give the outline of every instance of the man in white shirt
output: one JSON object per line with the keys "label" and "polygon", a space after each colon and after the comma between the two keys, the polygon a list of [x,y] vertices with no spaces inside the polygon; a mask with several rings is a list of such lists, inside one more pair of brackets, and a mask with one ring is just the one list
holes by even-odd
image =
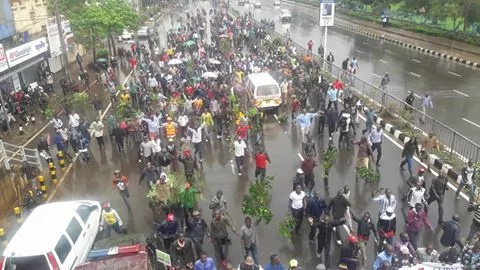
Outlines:
{"label": "man in white shirt", "polygon": [[422,187],[420,181],[418,181],[415,186],[415,187],[410,188],[410,189],[407,196],[408,204],[410,208],[415,208],[415,205],[418,203],[422,205],[425,205],[426,201],[425,196],[425,188]]}
{"label": "man in white shirt", "polygon": [[79,123],[80,119],[79,115],[76,113],[72,112],[71,114],[70,112],[69,119],[69,124],[71,128],[75,128],[79,127]]}
{"label": "man in white shirt", "polygon": [[156,87],[158,87],[158,83],[156,79],[152,74],[148,80],[148,85],[151,89],[151,90],[155,92]]}
{"label": "man in white shirt", "polygon": [[198,152],[199,158],[199,162],[202,163],[203,161],[202,156],[203,158],[202,139],[202,131],[205,125],[206,124],[201,124],[203,125],[198,126],[195,129],[188,127],[188,129],[191,133],[192,134],[191,139],[192,142],[194,147],[194,156],[195,158]]}
{"label": "man in white shirt", "polygon": [[242,137],[237,137],[237,139],[234,143],[234,151],[236,164],[238,172],[238,175],[241,176],[243,167],[245,152],[247,147],[245,143],[241,138]]}
{"label": "man in white shirt", "polygon": [[184,113],[178,117],[178,123],[180,127],[180,134],[182,138],[185,134],[187,130],[187,126],[189,122],[189,120],[186,114]]}
{"label": "man in white shirt", "polygon": [[104,150],[105,146],[105,144],[103,138],[104,128],[104,124],[98,118],[89,126],[90,131],[96,139],[99,146],[100,150]]}
{"label": "man in white shirt", "polygon": [[59,117],[55,116],[52,120],[53,125],[55,130],[61,129],[63,126],[63,122]]}
{"label": "man in white shirt", "polygon": [[392,194],[391,189],[387,188],[386,190],[385,188],[385,194],[380,194],[380,195],[373,193],[372,196],[373,200],[377,202],[378,203],[380,207],[379,212],[379,216],[380,216],[386,213],[388,208],[395,210],[396,206],[396,199],[394,195]]}
{"label": "man in white shirt", "polygon": [[383,130],[382,130],[380,125],[378,125],[376,129],[372,131],[371,132],[369,137],[372,145],[371,149],[373,154],[374,151],[377,150],[376,166],[378,167],[380,166],[379,162],[381,158],[382,152],[382,146],[381,148],[383,134]]}
{"label": "man in white shirt", "polygon": [[305,193],[302,189],[301,185],[297,185],[295,188],[295,191],[291,192],[289,196],[289,207],[292,213],[292,215],[296,222],[295,231],[298,235],[302,223],[305,207],[306,209],[306,197]]}
{"label": "man in white shirt", "polygon": [[[153,151],[153,146],[152,142],[147,138],[149,137],[144,137],[144,139],[142,143],[140,145],[140,153],[143,158],[144,158],[145,162],[150,162],[152,161],[151,158]],[[141,162],[141,159],[139,159],[139,162]]]}

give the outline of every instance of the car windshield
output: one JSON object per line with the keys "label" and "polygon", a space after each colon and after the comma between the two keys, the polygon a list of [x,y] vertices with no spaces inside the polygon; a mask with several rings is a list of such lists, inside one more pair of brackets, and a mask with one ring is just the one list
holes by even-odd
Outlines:
{"label": "car windshield", "polygon": [[264,85],[262,86],[258,86],[257,88],[256,95],[260,97],[265,96],[277,95],[279,94],[279,90],[278,86],[274,85]]}
{"label": "car windshield", "polygon": [[8,258],[5,262],[5,270],[28,270],[32,269],[39,270],[49,270],[49,265],[45,256],[43,255],[39,255],[39,256],[17,257],[12,257]]}

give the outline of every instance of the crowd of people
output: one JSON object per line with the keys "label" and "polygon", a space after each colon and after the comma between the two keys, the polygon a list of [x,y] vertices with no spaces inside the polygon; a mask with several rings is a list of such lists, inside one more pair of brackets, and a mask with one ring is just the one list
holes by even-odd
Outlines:
{"label": "crowd of people", "polygon": [[[261,71],[268,72],[279,81],[284,105],[281,110],[291,117],[291,125],[301,131],[303,159],[293,178],[293,190],[289,195],[289,210],[295,221],[294,236],[301,233],[302,223],[310,227],[309,239],[312,247],[316,244],[316,257],[324,259],[317,269],[406,269],[422,262],[454,264],[459,262],[472,269],[480,266],[480,242],[476,240],[480,227],[480,207],[474,203],[472,194],[470,211],[474,211],[474,220],[465,244],[460,239],[459,216],[454,214],[450,220],[444,220],[443,202],[447,184],[446,176],[442,173],[433,180],[427,193],[425,177],[430,170],[419,169],[415,172],[412,160],[415,154],[422,157],[439,145],[432,133],[419,144],[414,137],[403,147],[401,167],[407,165],[411,176],[398,204],[405,203],[406,224],[397,232],[396,216],[403,210],[397,209],[397,199],[389,188],[372,193],[372,200],[379,205],[378,213],[354,213],[349,200],[350,190],[346,185],[328,202],[321,196],[315,180],[314,170],[321,155],[312,139],[314,135],[330,137],[329,146],[334,148],[333,138],[338,131],[338,150],[350,151],[354,145],[358,148],[356,168],[369,168],[371,161],[381,167],[383,130],[374,126],[375,110],[365,111],[366,125],[362,130],[358,118],[362,104],[352,91],[349,76],[330,81],[319,64],[312,55],[313,42],[305,52],[300,52],[288,35],[278,38],[271,36],[263,24],[255,21],[250,14],[233,18],[223,7],[207,12],[200,8],[178,20],[179,25],[168,33],[168,47],[161,49],[156,38],[150,39],[147,45],[135,43],[122,51],[120,65],[129,65],[134,75],[118,94],[114,67],[106,73],[103,82],[115,106],[126,106],[142,112],[129,119],[122,119],[113,113],[107,116],[106,126],[99,118],[90,123],[74,112],[70,112],[67,124],[57,117],[53,119],[54,132],[52,140],[58,151],[63,151],[69,158],[69,145],[88,164],[90,140],[94,137],[101,151],[105,150],[104,137],[108,136],[119,154],[138,149],[138,160],[145,165],[137,183],[147,186],[146,193],[155,187],[159,204],[166,217],[155,227],[160,247],[170,254],[172,264],[169,269],[211,270],[216,269],[303,269],[295,258],[284,265],[277,254],[272,254],[269,263],[263,266],[258,254],[257,221],[247,216],[238,231],[232,224],[224,194],[220,189],[210,200],[211,220],[209,224],[197,208],[197,195],[200,191],[198,172],[202,170],[204,145],[216,139],[232,144],[236,175],[243,175],[249,155],[256,161],[255,178],[264,179],[270,159],[263,143],[262,115],[248,115],[249,106],[232,100],[232,93],[243,92],[242,80],[250,73]],[[438,252],[431,243],[419,243],[418,237],[421,231],[434,228],[428,217],[429,205],[437,201],[439,217],[438,224],[444,230],[440,241],[446,251]],[[120,234],[127,233],[117,212],[107,202],[104,206],[102,226],[108,236],[112,229]],[[133,211],[129,199],[129,181],[120,168],[114,172],[112,187],[118,191],[128,210]],[[244,256],[237,268],[232,265],[228,250],[231,244],[230,231],[240,237]],[[181,215],[167,203],[172,193],[172,173],[184,179],[179,195]],[[471,187],[476,172],[470,161],[462,172],[462,187]],[[344,68],[353,75],[358,68],[358,60],[344,60]],[[339,262],[332,262],[331,246],[332,238],[340,247]],[[205,238],[211,239],[216,254],[207,254],[203,246]],[[48,141],[45,137],[39,144],[38,149],[51,157]],[[367,245],[372,237],[376,247],[375,256],[368,258]],[[101,112],[101,103],[96,97],[92,106]],[[327,62],[333,63],[333,55],[329,54]],[[356,142],[357,130],[362,135]],[[183,174],[178,173],[183,163]]]}

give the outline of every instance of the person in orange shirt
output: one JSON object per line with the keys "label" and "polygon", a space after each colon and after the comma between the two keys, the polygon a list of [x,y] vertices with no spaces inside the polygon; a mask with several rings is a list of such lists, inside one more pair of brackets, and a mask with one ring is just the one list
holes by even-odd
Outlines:
{"label": "person in orange shirt", "polygon": [[129,196],[128,185],[128,180],[126,176],[120,174],[120,170],[115,170],[113,174],[114,174],[114,177],[112,181],[112,185],[114,190],[118,190],[119,193],[125,203],[129,212],[132,210],[131,206],[128,200]]}

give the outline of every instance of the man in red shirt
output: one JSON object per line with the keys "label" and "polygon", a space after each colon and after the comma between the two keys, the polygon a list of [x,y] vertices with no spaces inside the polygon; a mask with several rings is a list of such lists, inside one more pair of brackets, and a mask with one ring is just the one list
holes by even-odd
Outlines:
{"label": "man in red shirt", "polygon": [[250,127],[248,124],[244,123],[239,123],[241,124],[237,127],[236,132],[238,134],[235,134],[243,140],[246,141],[247,139],[248,131]]}
{"label": "man in red shirt", "polygon": [[256,168],[255,171],[255,178],[258,178],[259,175],[261,180],[265,178],[267,163],[271,163],[269,156],[264,150],[262,147],[256,154],[255,157]]}
{"label": "man in red shirt", "polygon": [[311,40],[309,40],[309,41],[307,44],[308,50],[311,54],[313,47],[313,41]]}

